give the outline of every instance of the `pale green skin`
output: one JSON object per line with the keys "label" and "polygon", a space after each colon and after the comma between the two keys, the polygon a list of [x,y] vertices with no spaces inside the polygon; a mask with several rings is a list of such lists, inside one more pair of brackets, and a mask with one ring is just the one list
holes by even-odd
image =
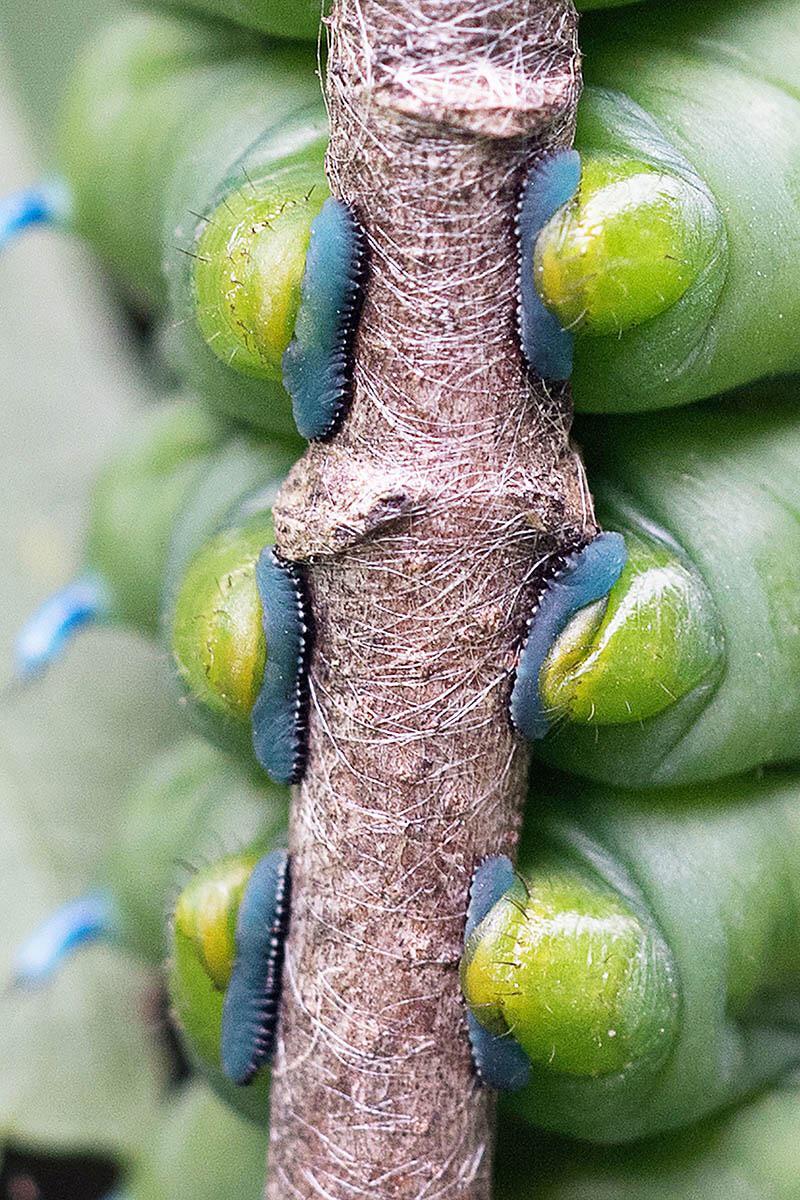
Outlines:
{"label": "pale green skin", "polygon": [[586,90],[580,105],[576,145],[584,156],[616,152],[672,171],[678,164],[711,192],[724,222],[724,235],[713,254],[713,240],[720,232],[709,226],[710,264],[683,296],[663,313],[618,335],[576,338],[573,384],[576,406],[584,411],[632,411],[681,404],[724,391],[766,374],[800,370],[800,349],[795,333],[800,315],[800,230],[796,217],[800,196],[800,8],[797,0],[712,2],[671,6],[666,20],[662,5],[637,7],[635,21],[625,10],[587,20],[582,30]]}
{"label": "pale green skin", "polygon": [[176,887],[218,855],[220,846],[243,847],[259,836],[274,842],[283,831],[287,819],[288,797],[285,789],[271,785],[262,773],[196,737],[187,737],[146,767],[125,803],[118,833],[103,879],[112,894],[120,917],[119,941],[130,952],[153,964],[162,962],[167,953],[165,918],[174,900]]}
{"label": "pale green skin", "polygon": [[263,611],[255,579],[256,562],[263,548],[275,541],[271,513],[268,509],[220,531],[201,549],[189,565],[178,590],[170,624],[170,646],[179,684],[191,707],[194,723],[216,741],[249,750],[251,740],[250,714],[261,688],[268,651],[263,630]]}
{"label": "pale green skin", "polygon": [[261,606],[255,582],[255,563],[262,549],[275,541],[271,507],[292,458],[282,447],[271,447],[255,437],[241,437],[233,440],[205,476],[175,524],[162,608],[162,631],[171,655],[177,689],[194,726],[215,742],[251,759],[252,739],[249,715],[259,689],[266,655]]}
{"label": "pale green skin", "polygon": [[125,291],[143,308],[168,317],[168,349],[182,375],[197,393],[225,414],[250,421],[290,442],[297,442],[288,399],[274,375],[267,381],[240,378],[209,350],[197,327],[193,270],[198,261],[196,243],[226,195],[259,187],[266,176],[273,191],[275,174],[291,172],[291,187],[306,193],[313,183],[324,189],[322,166],[325,124],[313,48],[267,46],[250,32],[171,14],[135,13],[125,15],[89,45],[74,76],[64,112],[62,135],[62,166],[73,195],[72,225],[92,244]]}
{"label": "pale green skin", "polygon": [[[533,896],[555,894],[563,904],[561,920],[551,927],[548,954],[559,970],[528,969],[524,953],[517,969],[498,968],[496,991],[499,1006],[514,1005],[515,1037],[536,1054],[529,1086],[507,1098],[508,1107],[541,1127],[599,1142],[623,1142],[690,1123],[746,1096],[800,1062],[800,942],[797,919],[800,892],[800,779],[788,773],[733,781],[658,796],[584,788],[577,800],[574,781],[567,780],[532,798],[518,868]],[[568,913],[599,909],[635,917],[646,936],[596,937],[593,954],[587,954],[587,923],[567,920]],[[625,1040],[627,1053],[603,1048],[598,1014]],[[499,920],[513,926],[520,920],[517,908],[501,901]],[[508,959],[509,945],[489,923],[500,963]],[[582,1022],[599,1037],[580,1051]],[[605,943],[610,982],[596,967]],[[541,1011],[549,1004],[547,1035],[541,1032]]]}
{"label": "pale green skin", "polygon": [[[690,290],[711,300],[723,285],[727,245],[722,219],[712,196],[693,172],[654,137],[639,159],[632,151],[583,151],[580,184],[575,197],[550,220],[538,238],[534,252],[534,278],[541,297],[556,314],[562,326],[579,336],[616,336],[669,310]],[[584,104],[591,109],[591,95]]]}
{"label": "pale green skin", "polygon": [[[723,652],[719,666],[678,700],[650,718],[621,725],[561,723],[534,747],[537,755],[572,773],[626,786],[647,787],[705,781],[767,764],[800,758],[800,596],[796,566],[800,558],[800,422],[794,388],[787,384],[782,397],[772,397],[764,385],[742,397],[657,416],[588,421],[577,432],[587,454],[589,479],[609,528],[639,527],[646,536],[649,522],[673,538],[702,580],[712,603],[700,607],[701,593],[692,615],[694,629],[717,622]],[[635,655],[637,640],[652,647],[652,633],[629,638],[628,656]],[[662,653],[676,655],[672,633],[664,641]],[[638,683],[631,683],[631,696],[636,699]]]}
{"label": "pale green skin", "polygon": [[93,488],[85,557],[86,567],[101,578],[111,619],[150,634],[157,632],[161,595],[173,526],[177,514],[206,471],[223,438],[223,429],[206,411],[195,404],[174,401],[140,417],[134,435],[101,472]]}

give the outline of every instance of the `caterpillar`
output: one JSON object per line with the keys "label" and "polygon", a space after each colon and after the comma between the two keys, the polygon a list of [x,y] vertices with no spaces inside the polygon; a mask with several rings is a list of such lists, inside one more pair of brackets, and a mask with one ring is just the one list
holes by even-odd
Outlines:
{"label": "caterpillar", "polygon": [[12,983],[19,988],[48,984],[80,947],[95,942],[112,942],[140,961],[159,966],[167,955],[168,945],[165,918],[189,864],[192,874],[216,860],[221,845],[245,846],[253,843],[266,852],[285,839],[289,800],[284,790],[270,784],[247,760],[235,758],[197,736],[187,736],[148,764],[122,799],[118,831],[92,891],[54,911],[15,951],[11,972]]}
{"label": "caterpillar", "polygon": [[548,730],[548,718],[543,708],[540,690],[540,679],[545,660],[554,643],[563,632],[569,621],[591,604],[604,600],[617,582],[625,565],[627,554],[624,537],[617,532],[598,534],[588,545],[560,560],[557,569],[551,572],[537,603],[536,609],[529,623],[527,639],[521,652],[511,697],[511,715],[515,727],[529,739],[539,738]]}
{"label": "caterpillar", "polygon": [[290,899],[290,868],[287,851],[275,850],[262,857],[254,866],[241,896],[236,922],[236,948],[224,1001],[221,1032],[221,1059],[225,1076],[239,1086],[248,1085],[273,1056],[279,1003],[284,947],[288,926]]}
{"label": "caterpillar", "polygon": [[[797,0],[732,5],[718,1],[660,17],[657,4],[637,11],[635,27],[623,14],[595,14],[585,25],[586,90],[580,107],[576,144],[583,164],[579,192],[542,229],[524,228],[522,324],[546,321],[548,309],[575,338],[574,395],[579,411],[631,411],[687,403],[771,373],[797,369],[792,327],[800,293],[791,268],[799,117],[791,56],[771,52],[800,21]],[[154,311],[169,312],[171,353],[181,377],[218,409],[290,441],[296,434],[282,380],[282,361],[294,335],[311,228],[328,194],[322,167],[327,134],[308,52],[287,46],[268,49],[248,32],[167,15],[129,14],[91,46],[75,77],[65,121],[63,168],[71,193],[72,227],[88,239],[127,290]],[[550,320],[550,341],[560,346],[560,365],[542,368],[560,374],[568,369],[569,341]],[[353,278],[355,257],[325,260],[343,289]],[[749,95],[745,119],[730,130],[729,95]],[[320,345],[335,348],[351,327],[314,329]],[[311,436],[327,436],[337,424],[318,409],[312,411]],[[108,96],[115,96],[114,121],[98,121],[95,113]],[[165,133],[153,146],[145,137],[155,114]],[[636,38],[635,80],[628,46]],[[309,311],[320,302],[309,292]]]}
{"label": "caterpillar", "polygon": [[[496,1032],[478,1019],[473,1006],[467,1010],[468,1031],[474,1065],[479,1079],[486,1085],[503,1090],[514,1091],[526,1085],[530,1073],[529,1060],[519,1043],[504,1030]],[[514,871],[511,862],[504,855],[486,858],[475,871],[471,884],[465,932],[465,944],[470,946],[475,933],[495,906],[514,885]]]}
{"label": "caterpillar", "polygon": [[793,881],[798,866],[798,775],[786,772],[653,795],[586,787],[576,799],[574,781],[537,782],[537,798],[530,809],[515,882],[468,938],[461,969],[463,991],[475,1019],[493,1034],[513,1038],[525,1051],[531,1063],[529,1084],[506,1099],[509,1109],[540,1127],[595,1142],[625,1142],[689,1124],[745,1097],[800,1062],[800,1029],[792,1009],[800,968]]}
{"label": "caterpillar", "polygon": [[[216,1093],[248,1119],[262,1124],[267,1120],[269,1074],[263,1068],[269,1055],[268,1041],[273,1037],[286,913],[286,853],[278,850],[265,855],[256,847],[228,856],[199,872],[177,898],[171,925],[171,948],[168,984],[174,1019],[191,1061],[206,1078]],[[270,987],[265,991],[264,983],[269,975]]]}
{"label": "caterpillar", "polygon": [[538,756],[569,772],[615,784],[642,787],[688,784],[800,757],[800,678],[797,673],[800,596],[792,567],[800,554],[797,487],[800,435],[794,386],[787,383],[782,394],[762,386],[736,396],[661,415],[586,420],[579,430],[600,515],[606,528],[624,535],[629,560],[606,597],[581,609],[552,640],[545,624],[539,628],[545,655],[526,712],[542,725],[528,727]]}
{"label": "caterpillar", "polygon": [[281,379],[281,358],[293,332],[311,224],[328,194],[323,168],[327,128],[311,50],[289,45],[269,47],[247,31],[168,14],[134,12],[123,16],[90,43],[77,67],[63,109],[60,164],[70,197],[70,227],[91,244],[131,302],[168,322],[167,354],[190,390],[225,415],[251,423],[290,443],[298,439]]}
{"label": "caterpillar", "polygon": [[293,402],[293,410],[298,431],[308,439],[326,438],[336,431],[345,413],[349,383],[351,345],[358,319],[365,271],[366,243],[363,232],[351,208],[340,201],[328,198],[312,225],[294,335],[283,356],[283,380]]}
{"label": "caterpillar", "polygon": [[[95,489],[85,571],[78,580],[43,604],[17,638],[17,675],[25,679],[54,659],[70,635],[92,618],[116,621],[152,634],[161,626],[170,650],[177,686],[195,725],[218,742],[252,755],[254,737],[259,757],[277,783],[297,780],[302,770],[305,719],[303,677],[307,667],[309,619],[297,574],[288,575],[292,590],[280,589],[269,595],[267,614],[257,581],[256,561],[273,539],[271,508],[282,474],[292,462],[289,450],[265,445],[261,439],[240,435],[223,439],[219,428],[198,406],[186,405],[150,416],[135,445],[110,464]],[[287,643],[288,630],[295,626],[295,638]]]}
{"label": "caterpillar", "polygon": [[632,411],[682,404],[723,392],[766,375],[800,369],[794,329],[800,308],[796,274],[798,147],[800,143],[800,62],[792,49],[800,40],[800,7],[795,0],[729,2],[713,0],[711,4],[672,6],[667,21],[659,4],[637,8],[635,24],[626,13],[597,15],[583,25],[586,89],[579,109],[576,141],[584,168],[577,196],[547,224],[533,251],[533,269],[539,295],[564,328],[575,334],[573,389],[579,411]]}
{"label": "caterpillar", "polygon": [[573,339],[544,304],[535,286],[534,267],[534,251],[542,231],[555,215],[573,198],[581,179],[580,155],[574,150],[563,150],[546,156],[532,168],[526,180],[520,200],[517,229],[520,255],[519,304],[518,315],[520,340],[526,360],[539,376],[546,380],[565,380],[571,376],[573,363]]}

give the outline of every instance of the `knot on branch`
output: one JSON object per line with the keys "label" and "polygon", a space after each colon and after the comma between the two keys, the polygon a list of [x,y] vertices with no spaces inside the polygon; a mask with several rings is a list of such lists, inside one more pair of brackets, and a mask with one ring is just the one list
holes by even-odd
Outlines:
{"label": "knot on branch", "polygon": [[421,509],[427,498],[420,489],[416,491],[406,472],[396,474],[329,445],[322,447],[315,444],[293,468],[280,491],[273,512],[278,547],[283,555],[297,562],[336,555],[384,531],[387,527]]}
{"label": "knot on branch", "polygon": [[370,98],[377,106],[399,114],[484,137],[502,139],[530,136],[554,124],[560,124],[573,105],[576,84],[573,71],[530,78],[513,67],[499,66],[486,59],[460,64],[444,64],[437,68],[409,69],[398,72],[390,81],[371,90]]}

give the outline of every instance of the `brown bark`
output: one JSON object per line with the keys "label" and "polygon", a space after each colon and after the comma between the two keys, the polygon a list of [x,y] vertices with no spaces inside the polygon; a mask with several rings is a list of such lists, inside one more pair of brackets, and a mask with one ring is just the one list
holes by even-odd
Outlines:
{"label": "brown bark", "polygon": [[353,204],[369,235],[371,271],[356,347],[353,398],[349,419],[331,444],[312,446],[291,475],[275,511],[279,546],[287,556],[308,561],[317,633],[311,676],[310,758],[292,816],[293,906],[273,1095],[268,1197],[274,1199],[486,1200],[490,1193],[491,1097],[473,1078],[458,978],[468,887],[475,864],[487,854],[514,851],[529,757],[509,725],[507,709],[512,674],[544,557],[594,528],[581,468],[568,445],[569,390],[531,385],[525,374],[515,328],[517,284],[516,205],[524,175],[541,150],[570,141],[578,86],[575,17],[569,0],[499,0],[489,9],[451,0],[339,0],[333,15],[328,82],[332,132],[329,167],[333,191]]}

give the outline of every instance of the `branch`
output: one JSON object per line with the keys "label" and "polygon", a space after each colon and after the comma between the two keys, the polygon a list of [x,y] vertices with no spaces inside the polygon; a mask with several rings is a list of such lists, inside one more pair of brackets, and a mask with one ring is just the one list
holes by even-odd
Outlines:
{"label": "branch", "polygon": [[507,711],[511,677],[544,562],[555,550],[583,540],[595,527],[580,463],[569,447],[569,389],[530,384],[518,347],[515,215],[521,185],[537,154],[571,140],[579,82],[575,16],[569,0],[496,0],[493,8],[442,0],[338,0],[332,19],[328,83],[332,137],[328,167],[333,191],[353,205],[369,235],[370,277],[356,345],[352,408],[333,443],[312,445],[289,479],[275,511],[281,552],[308,562],[317,641],[311,669],[310,753],[306,777],[295,798],[292,824],[293,908],[273,1091],[268,1198],[486,1200],[490,1192],[491,1097],[473,1078],[458,978],[468,887],[475,864],[487,854],[514,851],[529,757],[510,727]]}

